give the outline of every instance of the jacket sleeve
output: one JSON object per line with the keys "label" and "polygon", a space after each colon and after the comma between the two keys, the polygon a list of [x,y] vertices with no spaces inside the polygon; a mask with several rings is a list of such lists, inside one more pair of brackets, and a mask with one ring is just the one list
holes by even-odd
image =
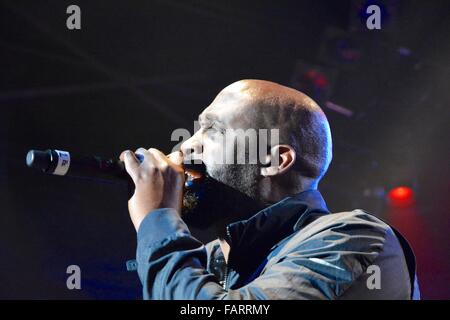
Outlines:
{"label": "jacket sleeve", "polygon": [[283,258],[267,266],[260,276],[248,284],[236,290],[224,290],[215,276],[207,271],[207,254],[205,246],[191,235],[186,225],[174,209],[157,209],[146,217],[139,228],[137,252],[138,273],[143,286],[143,299],[209,300],[218,299],[243,300],[270,299],[334,299],[347,289],[377,255],[383,244],[382,232],[372,229],[369,225],[358,222],[353,225],[337,224],[313,234],[293,250],[287,251]]}

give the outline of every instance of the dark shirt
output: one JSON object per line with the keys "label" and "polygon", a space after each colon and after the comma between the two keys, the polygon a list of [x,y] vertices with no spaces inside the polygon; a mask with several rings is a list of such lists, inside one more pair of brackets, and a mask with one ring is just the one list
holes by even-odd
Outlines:
{"label": "dark shirt", "polygon": [[362,210],[336,213],[330,213],[320,193],[314,189],[285,199],[259,212],[247,220],[235,222],[227,226],[228,241],[231,246],[227,265],[217,240],[204,245],[192,236],[187,226],[173,209],[159,209],[152,212],[144,219],[138,231],[137,268],[143,287],[144,299],[383,299],[419,299],[419,294],[415,273],[415,263],[411,248],[400,234],[384,222]]}

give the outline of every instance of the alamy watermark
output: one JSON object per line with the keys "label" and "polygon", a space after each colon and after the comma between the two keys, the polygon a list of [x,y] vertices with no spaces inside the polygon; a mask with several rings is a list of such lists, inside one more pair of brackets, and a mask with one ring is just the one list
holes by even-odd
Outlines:
{"label": "alamy watermark", "polygon": [[73,289],[80,290],[81,288],[81,268],[77,265],[69,265],[66,270],[66,273],[69,274],[66,281],[66,285],[69,290],[75,290]]}
{"label": "alamy watermark", "polygon": [[[279,129],[256,129],[252,128],[246,129],[233,129],[229,128],[221,131],[214,135],[214,144],[221,147],[216,149],[216,153],[213,160],[215,164],[255,164],[262,163],[274,166],[279,166],[279,156],[272,148],[280,144]],[[172,132],[171,141],[181,141],[173,147],[172,152],[179,150],[182,144],[187,140],[191,138],[196,139],[195,143],[202,147],[204,139],[202,132],[198,133],[200,129],[198,121],[194,121],[194,130],[196,133],[192,136],[188,129],[180,128],[176,129]],[[184,156],[185,162],[201,162],[204,150],[198,151],[194,152],[187,152]]]}
{"label": "alamy watermark", "polygon": [[79,6],[77,5],[69,5],[66,10],[66,14],[71,14],[67,17],[66,22],[66,27],[70,30],[80,30],[81,28],[81,10]]}
{"label": "alamy watermark", "polygon": [[[366,7],[365,13],[369,15],[366,20],[366,27],[370,30],[381,30],[381,8],[377,5],[373,4]],[[73,4],[66,7],[66,13],[70,15],[66,18],[66,27],[70,30],[81,30],[81,8],[77,5]]]}
{"label": "alamy watermark", "polygon": [[366,9],[366,14],[370,14],[367,18],[366,22],[366,26],[369,30],[373,30],[375,29],[380,30],[381,28],[381,8],[377,5],[369,5]]}
{"label": "alamy watermark", "polygon": [[371,265],[367,267],[366,273],[370,274],[366,281],[366,285],[369,290],[373,290],[375,289],[380,290],[381,288],[381,270],[379,266],[377,265]]}

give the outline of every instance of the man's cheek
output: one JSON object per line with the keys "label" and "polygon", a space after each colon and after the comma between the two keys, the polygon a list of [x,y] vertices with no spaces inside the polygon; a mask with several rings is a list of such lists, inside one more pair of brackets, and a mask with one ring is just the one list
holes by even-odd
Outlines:
{"label": "man's cheek", "polygon": [[209,154],[211,153],[204,152],[203,155],[202,160],[204,164],[208,170],[209,171],[214,168],[217,164],[217,160],[214,158],[214,154]]}
{"label": "man's cheek", "polygon": [[216,165],[221,164],[223,163],[223,159],[222,155],[223,153],[221,147],[215,146],[211,146],[207,147],[204,147],[203,152],[203,161],[206,166],[212,166]]}
{"label": "man's cheek", "polygon": [[203,157],[203,163],[205,164],[208,174],[213,178],[218,178],[219,175],[220,177],[220,173],[223,169],[224,164],[222,160],[219,156],[218,158],[218,153],[213,150],[209,151],[211,152],[205,151]]}

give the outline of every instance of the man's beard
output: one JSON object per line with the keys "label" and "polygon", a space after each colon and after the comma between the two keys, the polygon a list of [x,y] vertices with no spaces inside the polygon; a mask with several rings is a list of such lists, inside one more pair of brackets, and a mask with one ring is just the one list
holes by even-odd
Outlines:
{"label": "man's beard", "polygon": [[189,226],[200,229],[205,229],[214,225],[220,228],[229,223],[247,218],[254,214],[264,206],[259,198],[258,186],[259,180],[259,166],[250,164],[241,165],[235,164],[229,164],[225,165],[218,165],[208,169],[206,174],[198,183],[186,188],[183,201],[182,218]]}

